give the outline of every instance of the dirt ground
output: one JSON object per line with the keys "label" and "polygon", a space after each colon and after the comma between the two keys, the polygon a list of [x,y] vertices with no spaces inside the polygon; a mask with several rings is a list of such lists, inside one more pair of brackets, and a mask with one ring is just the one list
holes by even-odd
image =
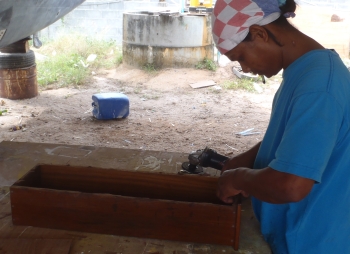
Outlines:
{"label": "dirt ground", "polygon": [[[0,99],[2,109],[8,109],[9,112],[0,117],[0,142],[4,140],[9,141],[64,144],[166,151],[189,153],[207,146],[227,156],[233,156],[249,148],[262,139],[268,123],[273,96],[279,85],[277,77],[268,80],[262,93],[253,93],[240,90],[216,89],[219,87],[212,87],[193,89],[189,84],[205,80],[214,80],[219,86],[223,81],[235,79],[232,69],[233,62],[224,67],[219,67],[216,72],[192,69],[166,69],[151,74],[144,71],[120,65],[117,69],[100,71],[85,85],[78,88],[51,88],[40,92],[39,96],[30,99],[18,100]],[[121,92],[126,94],[130,101],[130,115],[125,119],[100,121],[94,118],[91,112],[92,95],[101,92]],[[235,134],[253,127],[256,134],[246,136],[242,136]],[[14,126],[23,126],[21,130],[9,131]]]}

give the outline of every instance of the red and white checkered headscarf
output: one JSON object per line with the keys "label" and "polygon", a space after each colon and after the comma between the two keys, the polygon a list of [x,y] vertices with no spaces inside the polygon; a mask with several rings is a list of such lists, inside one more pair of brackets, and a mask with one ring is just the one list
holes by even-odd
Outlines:
{"label": "red and white checkered headscarf", "polygon": [[224,54],[232,49],[245,39],[249,31],[249,27],[254,24],[262,26],[270,23],[276,20],[281,15],[278,0],[217,0],[212,15],[212,28],[214,41],[220,53]]}

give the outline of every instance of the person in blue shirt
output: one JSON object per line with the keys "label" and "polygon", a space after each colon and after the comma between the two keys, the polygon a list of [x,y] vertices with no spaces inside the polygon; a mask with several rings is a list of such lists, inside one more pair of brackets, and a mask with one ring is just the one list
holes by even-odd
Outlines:
{"label": "person in blue shirt", "polygon": [[252,196],[252,203],[255,214],[260,223],[262,233],[274,254],[327,254],[332,253],[343,254],[350,253],[350,73],[336,52],[325,48],[316,41],[302,33],[290,24],[287,19],[295,16],[296,5],[294,0],[218,0],[213,11],[212,24],[214,40],[219,51],[233,61],[239,61],[243,71],[271,77],[283,69],[283,80],[274,98],[269,124],[262,141],[247,151],[226,161],[218,183],[217,195],[224,202],[231,203],[234,195]]}

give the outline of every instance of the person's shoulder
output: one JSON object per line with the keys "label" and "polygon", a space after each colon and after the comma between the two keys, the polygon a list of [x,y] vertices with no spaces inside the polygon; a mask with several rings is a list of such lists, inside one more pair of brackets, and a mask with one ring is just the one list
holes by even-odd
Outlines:
{"label": "person's shoulder", "polygon": [[341,59],[338,53],[333,49],[320,49],[316,50],[313,50],[307,53],[301,57],[300,65],[309,66],[303,70],[313,71],[317,71],[317,75],[329,75],[329,74],[345,72],[347,69],[345,65]]}
{"label": "person's shoulder", "polygon": [[330,71],[331,71],[331,66],[334,62],[335,59],[340,59],[337,53],[331,50],[327,49],[316,49],[318,50],[313,50],[305,54],[298,59],[298,65],[304,67],[304,72],[311,71],[315,71],[326,70],[327,72],[323,74],[325,74]]}
{"label": "person's shoulder", "polygon": [[343,86],[342,88],[346,90],[350,88],[350,74],[337,53],[334,51],[326,49],[319,50],[314,50],[307,53],[295,62],[293,68],[289,73],[289,81],[295,84],[296,88],[295,92],[299,93],[316,92],[332,92],[335,87]]}

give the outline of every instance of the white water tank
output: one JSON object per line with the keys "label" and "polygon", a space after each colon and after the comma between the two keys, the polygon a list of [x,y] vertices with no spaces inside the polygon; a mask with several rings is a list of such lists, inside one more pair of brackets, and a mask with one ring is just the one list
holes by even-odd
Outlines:
{"label": "white water tank", "polygon": [[138,12],[128,12],[123,14],[123,63],[136,67],[142,67],[147,64],[151,64],[157,68],[169,68],[193,67],[205,58],[213,60],[214,56],[214,47],[211,29],[211,17],[209,14],[203,15],[186,15],[181,14],[169,15],[158,13],[153,14]]}

